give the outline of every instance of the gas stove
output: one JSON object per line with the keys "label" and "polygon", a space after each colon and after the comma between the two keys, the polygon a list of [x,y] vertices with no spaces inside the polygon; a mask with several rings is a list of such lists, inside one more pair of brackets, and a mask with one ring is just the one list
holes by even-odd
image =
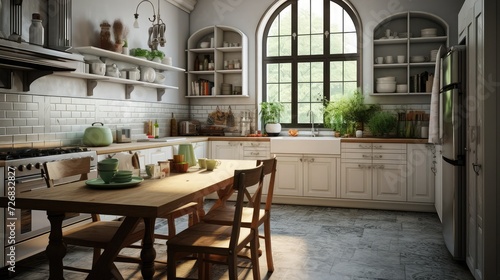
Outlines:
{"label": "gas stove", "polygon": [[41,149],[33,148],[5,149],[0,150],[0,166],[8,166],[16,168],[16,177],[18,177],[41,174],[41,169],[44,162],[83,157],[92,157],[92,165],[96,165],[97,156],[95,151],[91,151],[86,148],[78,147],[58,147],[56,148],[45,148]]}

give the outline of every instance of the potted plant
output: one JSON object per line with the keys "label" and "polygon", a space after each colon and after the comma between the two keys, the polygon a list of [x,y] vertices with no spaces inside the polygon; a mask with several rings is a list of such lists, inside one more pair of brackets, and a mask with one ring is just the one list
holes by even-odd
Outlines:
{"label": "potted plant", "polygon": [[397,125],[397,119],[394,113],[384,111],[379,111],[374,114],[367,124],[373,136],[379,136],[386,137],[393,132]]}
{"label": "potted plant", "polygon": [[284,110],[284,105],[279,102],[263,102],[259,105],[261,105],[260,115],[261,115],[262,122],[265,126],[264,131],[270,136],[278,136],[281,131],[281,124],[279,123],[279,119],[281,115]]}

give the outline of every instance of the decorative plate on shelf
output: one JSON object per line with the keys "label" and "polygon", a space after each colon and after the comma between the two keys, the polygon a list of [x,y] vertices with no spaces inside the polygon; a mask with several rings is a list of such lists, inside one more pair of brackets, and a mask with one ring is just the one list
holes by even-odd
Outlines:
{"label": "decorative plate on shelf", "polygon": [[133,187],[141,183],[144,179],[140,177],[135,177],[135,176],[128,182],[119,183],[115,182],[111,182],[107,184],[100,178],[91,179],[86,181],[86,185],[90,188],[99,189],[117,189]]}

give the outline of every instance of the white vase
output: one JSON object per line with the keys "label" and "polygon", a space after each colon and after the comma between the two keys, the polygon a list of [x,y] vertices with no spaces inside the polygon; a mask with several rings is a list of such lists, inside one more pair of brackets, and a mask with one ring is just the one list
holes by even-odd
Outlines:
{"label": "white vase", "polygon": [[281,124],[279,123],[267,123],[265,127],[266,132],[268,135],[269,136],[277,136],[280,134],[281,130]]}

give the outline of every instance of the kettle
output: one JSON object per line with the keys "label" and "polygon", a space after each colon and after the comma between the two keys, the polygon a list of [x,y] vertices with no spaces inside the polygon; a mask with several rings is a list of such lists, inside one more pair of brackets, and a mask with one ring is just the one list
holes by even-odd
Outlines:
{"label": "kettle", "polygon": [[118,67],[117,68],[116,64],[109,64],[111,65],[106,65],[106,76],[115,77],[120,77],[120,73]]}

